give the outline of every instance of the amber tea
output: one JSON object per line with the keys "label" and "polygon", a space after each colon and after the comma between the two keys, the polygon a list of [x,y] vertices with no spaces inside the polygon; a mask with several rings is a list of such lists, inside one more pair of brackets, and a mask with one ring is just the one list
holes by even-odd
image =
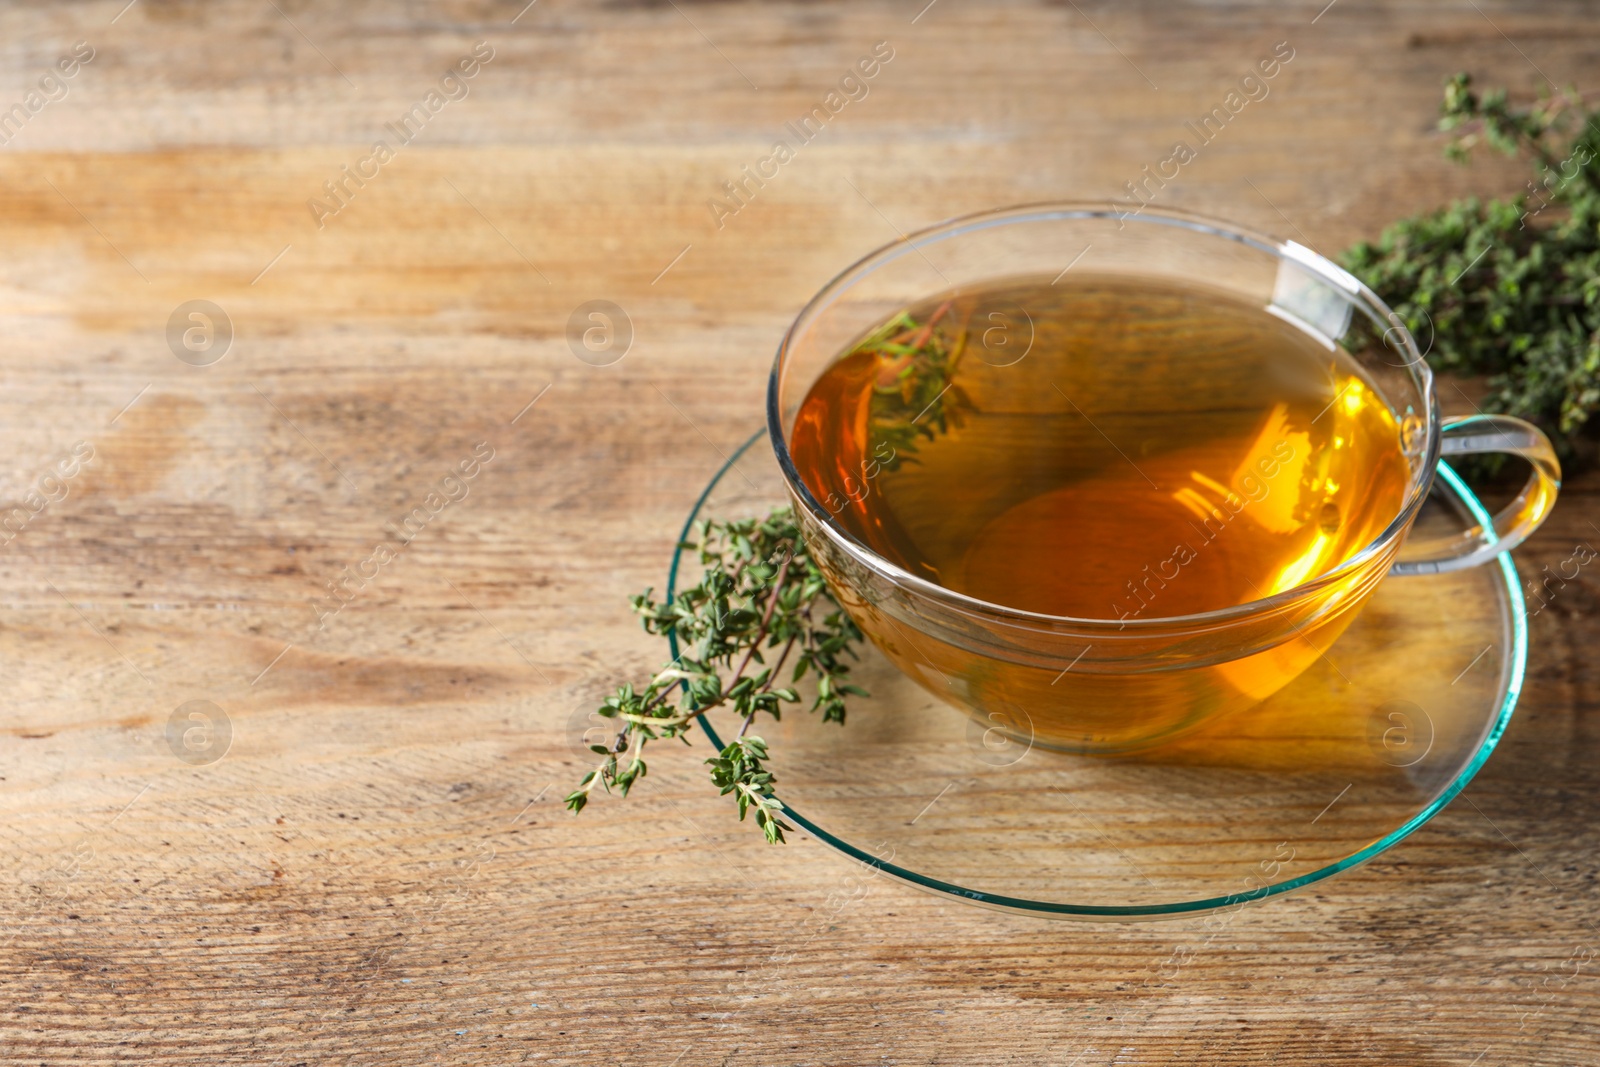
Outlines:
{"label": "amber tea", "polygon": [[[1401,509],[1411,474],[1395,419],[1379,391],[1348,356],[1290,319],[1205,287],[1074,273],[1059,280],[1019,279],[949,293],[892,315],[838,358],[812,386],[796,417],[789,446],[799,477],[840,526],[879,556],[945,588],[993,604],[1049,616],[1130,622],[1199,614],[1273,596],[1327,572],[1370,544]],[[1301,639],[1196,673],[1149,674],[1133,681],[1098,672],[1051,678],[1034,667],[996,665],[943,642],[917,638],[864,604],[847,604],[865,630],[901,667],[939,695],[1018,709],[1043,741],[1068,747],[1115,748],[1123,735],[1152,739],[1151,717],[1175,729],[1204,715],[1208,703],[1265,697],[1299,673],[1350,621],[1339,612],[1305,626]]]}

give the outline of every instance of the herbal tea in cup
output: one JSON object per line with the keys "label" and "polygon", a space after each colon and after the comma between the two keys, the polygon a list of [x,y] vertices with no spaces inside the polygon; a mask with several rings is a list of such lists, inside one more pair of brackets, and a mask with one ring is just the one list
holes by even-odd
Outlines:
{"label": "herbal tea in cup", "polygon": [[[1074,751],[1115,752],[1151,745],[1223,712],[1269,697],[1324,653],[1391,567],[1418,572],[1477,563],[1524,537],[1546,514],[1559,483],[1549,444],[1529,425],[1500,417],[1457,421],[1441,434],[1428,370],[1392,313],[1350,276],[1310,252],[1184,217],[1043,206],[959,220],[870,256],[819,295],[790,332],[775,368],[769,407],[772,434],[810,545],[841,603],[887,657],[934,694],[1020,739]],[[1491,530],[1469,531],[1451,543],[1401,547],[1442,451],[1516,451],[1535,463],[1528,487]]]}

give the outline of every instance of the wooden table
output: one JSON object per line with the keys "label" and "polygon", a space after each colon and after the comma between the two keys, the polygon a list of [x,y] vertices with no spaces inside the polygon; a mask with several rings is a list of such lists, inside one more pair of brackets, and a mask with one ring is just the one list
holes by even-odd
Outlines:
{"label": "wooden table", "polygon": [[[559,801],[584,766],[568,725],[622,676],[642,677],[661,655],[626,611],[626,594],[661,582],[679,521],[722,456],[757,426],[770,354],[793,313],[835,270],[898,232],[1005,201],[1114,196],[1280,41],[1295,58],[1161,198],[1336,251],[1394,217],[1467,193],[1519,188],[1521,164],[1447,165],[1432,127],[1441,79],[1460,68],[1522,91],[1593,75],[1600,46],[1587,5],[1381,3],[1209,6],[941,2],[591,5],[503,0],[417,5],[96,0],[0,10],[0,105],[23,104],[0,154],[1,496],[26,508],[0,552],[4,913],[0,939],[0,1060],[6,1063],[401,1064],[1592,1063],[1598,1060],[1596,956],[1599,619],[1589,570],[1534,619],[1528,688],[1507,738],[1463,798],[1403,845],[1355,874],[1240,916],[1171,982],[1143,981],[1197,925],[1090,926],[998,916],[870,878],[809,839],[770,849],[708,789],[695,753],[661,754],[636,797],[568,818]],[[709,208],[879,42],[894,58],[736,212]],[[1517,555],[1526,574],[1600,541],[1593,471],[1573,478],[1551,523]],[[632,324],[624,359],[579,361],[568,341],[569,316],[588,300],[614,301]],[[372,563],[374,548],[417,506],[416,535],[397,559]],[[351,602],[320,622],[342,577]],[[477,450],[472,480],[445,482]]]}

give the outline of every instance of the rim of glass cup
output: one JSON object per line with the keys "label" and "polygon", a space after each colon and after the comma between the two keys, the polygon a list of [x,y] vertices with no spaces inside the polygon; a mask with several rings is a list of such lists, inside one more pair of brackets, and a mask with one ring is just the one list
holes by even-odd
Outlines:
{"label": "rim of glass cup", "polygon": [[[1202,215],[1172,209],[1148,210],[1135,215],[1101,203],[1042,202],[982,211],[950,219],[912,233],[872,251],[841,271],[808,301],[780,342],[769,379],[767,395],[767,431],[785,482],[815,520],[862,565],[926,597],[958,609],[979,612],[1031,626],[1066,624],[1078,629],[1112,629],[1124,637],[1169,627],[1233,622],[1285,607],[1348,579],[1405,534],[1429,493],[1440,459],[1440,421],[1432,373],[1403,322],[1373,290],[1323,256],[1301,246]],[[1284,261],[1316,271],[1395,332],[1406,356],[1403,366],[1422,396],[1428,434],[1424,461],[1412,472],[1405,500],[1392,521],[1372,541],[1335,568],[1274,595],[1203,613],[1122,620],[1071,617],[1032,612],[960,593],[912,573],[883,558],[835,522],[801,479],[785,440],[780,393],[784,362],[806,327],[841,296],[881,266],[944,240],[997,226],[1069,219],[1117,219],[1126,223],[1177,227],[1240,243]]]}

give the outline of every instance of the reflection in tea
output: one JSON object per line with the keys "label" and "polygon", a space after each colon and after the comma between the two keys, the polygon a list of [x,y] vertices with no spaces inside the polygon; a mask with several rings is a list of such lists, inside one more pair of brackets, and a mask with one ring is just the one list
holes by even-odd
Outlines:
{"label": "reflection in tea", "polygon": [[[1203,613],[1269,597],[1327,573],[1374,541],[1402,507],[1410,474],[1397,421],[1377,388],[1346,355],[1272,312],[1211,290],[1075,273],[1057,283],[1022,279],[947,294],[888,318],[836,360],[812,387],[795,418],[789,448],[802,481],[843,530],[892,564],[951,590],[989,603],[1040,614],[1127,623]],[[857,617],[864,630],[895,658],[919,659],[971,695],[1018,703],[1048,727],[1053,706],[1070,719],[1096,699],[1126,700],[1130,693],[1101,693],[1092,676],[1053,687],[1040,712],[1033,685],[943,645],[908,651],[883,620]],[[1214,679],[1260,700],[1286,682],[1337,635],[1347,618],[1287,648],[1217,667]],[[1147,699],[1190,684],[1178,676],[1141,680]],[[1197,699],[1189,691],[1166,694],[1179,702]]]}

